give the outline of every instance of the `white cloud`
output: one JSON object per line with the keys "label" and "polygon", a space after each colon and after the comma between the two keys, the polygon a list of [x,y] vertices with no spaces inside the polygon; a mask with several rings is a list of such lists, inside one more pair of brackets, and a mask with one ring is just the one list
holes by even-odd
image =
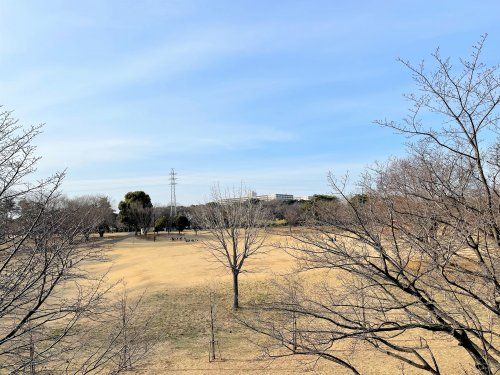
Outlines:
{"label": "white cloud", "polygon": [[208,152],[218,152],[226,150],[238,150],[255,148],[269,142],[287,142],[295,139],[294,134],[270,127],[243,125],[195,125],[178,130],[174,133],[165,132],[160,134],[152,135],[148,134],[144,128],[144,133],[126,137],[109,135],[104,132],[93,135],[73,133],[63,138],[53,139],[46,135],[38,141],[37,154],[44,156],[40,163],[42,168],[51,169],[72,168],[99,163],[107,164],[111,169],[114,162],[137,161],[151,161],[152,158],[202,154]]}
{"label": "white cloud", "polygon": [[97,163],[108,163],[116,161],[122,161],[140,159],[146,149],[153,144],[152,140],[146,137],[138,139],[136,138],[116,138],[106,139],[97,134],[94,138],[76,137],[66,139],[45,141],[40,143],[37,147],[37,153],[43,156],[40,164],[45,168],[56,167],[59,169],[62,167],[74,167],[82,165]]}

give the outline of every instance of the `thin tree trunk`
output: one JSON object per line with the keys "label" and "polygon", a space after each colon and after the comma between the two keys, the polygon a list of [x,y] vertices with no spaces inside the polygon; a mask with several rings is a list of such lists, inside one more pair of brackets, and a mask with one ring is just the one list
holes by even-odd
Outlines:
{"label": "thin tree trunk", "polygon": [[211,322],[210,326],[211,332],[210,351],[210,353],[209,357],[210,361],[215,361],[216,356],[215,343],[215,336],[214,319],[213,304],[211,301],[210,310],[210,316]]}
{"label": "thin tree trunk", "polygon": [[239,307],[239,303],[238,284],[238,273],[237,271],[233,271],[233,307],[234,309],[238,309]]}

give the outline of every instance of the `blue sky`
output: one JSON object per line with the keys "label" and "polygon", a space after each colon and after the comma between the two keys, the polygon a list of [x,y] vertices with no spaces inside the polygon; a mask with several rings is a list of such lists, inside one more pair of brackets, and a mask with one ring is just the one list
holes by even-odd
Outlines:
{"label": "blue sky", "polygon": [[70,195],[106,193],[117,203],[128,190],[145,190],[155,203],[167,203],[169,198],[168,173],[172,166],[179,172],[178,202],[186,204],[204,201],[214,183],[231,186],[243,183],[261,194],[279,192],[303,195],[328,192],[326,173],[357,175],[369,163],[404,153],[404,138],[371,124],[376,118],[400,119],[406,112],[407,104],[401,95],[414,89],[410,77],[395,58],[402,57],[418,62],[439,46],[445,55],[464,56],[482,33],[489,33],[485,54],[486,60],[497,63],[500,49],[500,3],[496,1],[470,2],[453,1],[141,1],[0,1],[0,102],[26,124],[45,123],[45,130],[37,142],[42,159],[39,170],[42,176],[68,167],[64,190]]}

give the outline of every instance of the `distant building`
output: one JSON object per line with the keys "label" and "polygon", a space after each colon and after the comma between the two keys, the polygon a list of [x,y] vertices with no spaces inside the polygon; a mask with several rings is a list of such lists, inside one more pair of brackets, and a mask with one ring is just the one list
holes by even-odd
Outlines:
{"label": "distant building", "polygon": [[[245,201],[247,200],[254,199],[264,201],[274,201],[272,200],[285,201],[294,200],[294,196],[291,194],[276,193],[264,195],[257,195],[256,191],[252,191],[246,196],[241,197],[241,200]],[[224,199],[225,202],[235,202],[240,200],[239,196],[234,198],[232,198]]]}
{"label": "distant building", "polygon": [[311,196],[296,196],[295,199],[298,200],[306,201],[311,200]]}
{"label": "distant building", "polygon": [[276,194],[272,194],[256,196],[253,198],[265,201],[269,201],[276,200],[284,201],[293,200],[294,198],[294,196],[290,194],[274,193]]}

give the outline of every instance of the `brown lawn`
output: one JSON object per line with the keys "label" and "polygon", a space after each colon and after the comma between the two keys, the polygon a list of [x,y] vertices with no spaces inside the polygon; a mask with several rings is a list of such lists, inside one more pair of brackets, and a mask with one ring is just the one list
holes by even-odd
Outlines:
{"label": "brown lawn", "polygon": [[[148,362],[134,370],[139,374],[156,374],[171,373],[194,374],[345,374],[349,372],[327,361],[303,357],[291,357],[272,360],[263,354],[257,343],[262,342],[262,337],[245,329],[233,321],[230,307],[231,299],[231,277],[225,268],[214,261],[200,242],[173,241],[165,234],[160,235],[156,242],[121,233],[107,236],[104,241],[108,242],[106,247],[107,261],[92,265],[89,269],[93,274],[101,274],[108,271],[107,279],[111,282],[123,280],[132,295],[145,292],[144,308],[154,314],[152,322],[154,330],[158,337],[159,343]],[[271,283],[282,275],[289,273],[296,267],[295,260],[281,249],[270,249],[266,253],[248,260],[247,269],[252,272],[241,275],[240,294],[242,306],[267,294]],[[359,347],[352,353],[350,347],[337,347],[338,353],[352,354],[352,362],[367,374],[415,374],[419,372],[408,366],[403,366],[391,358],[375,351]],[[464,351],[457,347],[452,347],[445,341],[436,337],[430,344],[436,350],[443,374],[454,374],[461,371],[462,366],[470,370],[470,364]],[[217,312],[217,332],[222,360],[209,364],[208,357],[210,292],[215,296]],[[208,235],[202,232],[197,236],[189,231],[185,236],[190,239],[201,239]],[[318,279],[318,272],[304,275],[311,280]],[[272,242],[280,241],[281,236],[277,234],[271,237]]]}

